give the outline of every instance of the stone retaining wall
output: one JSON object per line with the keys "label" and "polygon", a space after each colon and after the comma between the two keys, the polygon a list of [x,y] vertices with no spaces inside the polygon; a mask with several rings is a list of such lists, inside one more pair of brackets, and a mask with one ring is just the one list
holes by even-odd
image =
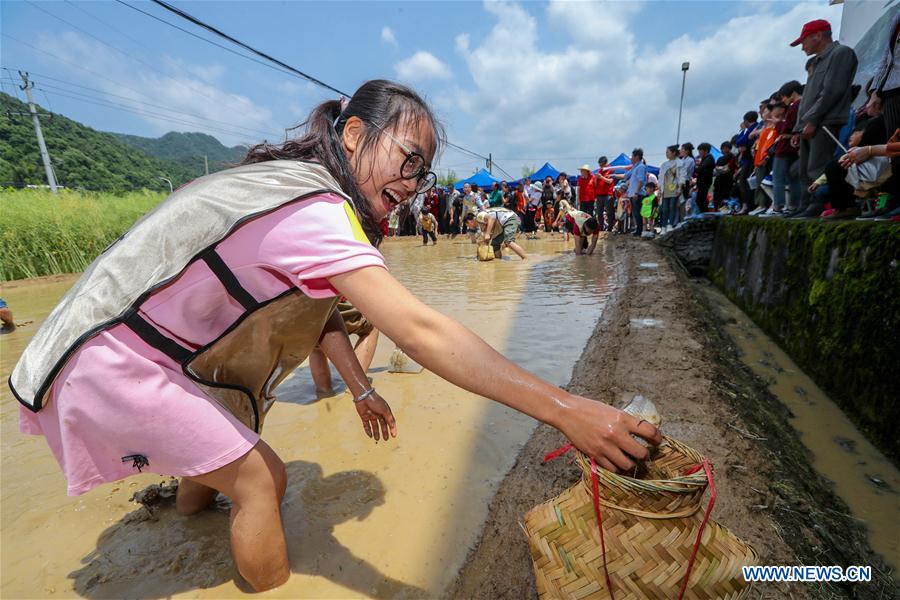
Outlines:
{"label": "stone retaining wall", "polygon": [[896,464],[900,459],[900,293],[900,226],[870,222],[822,223],[818,221],[772,220],[747,217],[718,219],[708,269],[709,278],[783,348],[819,384]]}

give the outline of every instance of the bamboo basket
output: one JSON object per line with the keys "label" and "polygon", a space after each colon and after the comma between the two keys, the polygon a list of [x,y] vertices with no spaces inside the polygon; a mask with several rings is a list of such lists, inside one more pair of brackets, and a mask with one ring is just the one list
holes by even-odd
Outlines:
{"label": "bamboo basket", "polygon": [[[665,438],[665,442],[633,477],[611,473],[598,466],[592,469],[592,460],[579,452],[576,461],[582,469],[582,479],[557,497],[530,510],[525,516],[525,529],[529,539],[538,592],[541,599],[564,599],[658,600],[679,598],[705,513],[701,506],[708,482],[706,471],[697,468],[698,464],[709,465],[698,452],[671,438]],[[758,552],[717,523],[709,519],[702,531],[683,597],[700,600],[744,598],[750,589],[743,579],[741,567],[758,564]],[[598,492],[596,508],[592,491],[595,484]],[[601,515],[602,529],[598,526],[597,509]]]}

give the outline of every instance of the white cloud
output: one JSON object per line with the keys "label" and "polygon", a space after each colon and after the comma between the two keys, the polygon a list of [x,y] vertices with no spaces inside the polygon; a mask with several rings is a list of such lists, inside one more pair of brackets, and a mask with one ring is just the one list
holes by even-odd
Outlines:
{"label": "white cloud", "polygon": [[425,51],[418,51],[410,57],[399,62],[394,65],[395,72],[400,79],[407,81],[416,81],[430,79],[450,79],[452,76],[451,70],[446,64],[430,53]]}
{"label": "white cloud", "polygon": [[[789,47],[803,23],[816,17],[839,21],[840,9],[819,3],[777,4],[744,4],[746,15],[730,19],[705,35],[685,34],[660,47],[636,38],[634,25],[644,7],[637,3],[587,3],[552,0],[546,9],[546,23],[542,23],[517,3],[485,2],[484,11],[496,21],[489,33],[475,40],[464,34],[456,38],[456,50],[469,70],[473,84],[452,91],[457,106],[474,120],[469,138],[475,148],[489,148],[505,169],[518,171],[518,163],[554,160],[559,168],[570,169],[603,153],[612,156],[642,145],[651,161],[659,161],[666,145],[674,143],[681,86],[681,62],[690,60],[681,141],[718,143],[734,134],[742,114],[789,79],[804,79],[805,56],[799,49]],[[542,48],[542,28],[548,25],[566,37],[554,51]]]}
{"label": "white cloud", "polygon": [[398,41],[396,38],[395,34],[391,28],[387,26],[383,26],[381,33],[381,40],[386,43],[393,46],[395,48],[399,46]]}
{"label": "white cloud", "polygon": [[[226,73],[222,66],[193,64],[166,56],[154,57],[160,66],[158,72],[143,67],[74,32],[67,32],[58,36],[39,35],[36,44],[40,49],[58,55],[95,73],[102,74],[105,78],[86,75],[79,71],[67,78],[119,97],[106,97],[104,101],[125,106],[141,113],[137,117],[152,125],[159,134],[169,131],[200,131],[213,135],[226,144],[254,143],[265,137],[274,137],[280,128],[273,125],[271,112],[245,96],[229,92],[215,83]],[[177,114],[141,103],[149,103],[186,114]],[[110,107],[113,112],[119,109]]]}

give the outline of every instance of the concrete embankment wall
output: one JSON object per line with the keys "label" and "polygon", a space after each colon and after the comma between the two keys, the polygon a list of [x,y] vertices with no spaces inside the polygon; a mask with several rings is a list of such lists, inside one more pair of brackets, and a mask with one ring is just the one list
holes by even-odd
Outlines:
{"label": "concrete embankment wall", "polygon": [[900,226],[871,222],[823,223],[816,221],[770,220],[755,218],[725,218],[718,220],[707,275],[793,358],[845,411],[896,464],[900,458],[900,308]]}

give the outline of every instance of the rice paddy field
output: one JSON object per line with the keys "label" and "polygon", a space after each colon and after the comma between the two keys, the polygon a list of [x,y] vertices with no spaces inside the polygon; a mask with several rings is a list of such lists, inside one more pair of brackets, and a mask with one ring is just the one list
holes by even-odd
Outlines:
{"label": "rice paddy field", "polygon": [[133,192],[121,194],[64,190],[55,195],[46,190],[0,190],[0,282],[53,274],[80,272],[110,244],[126,231],[140,217],[164,199],[166,194],[148,191]]}

